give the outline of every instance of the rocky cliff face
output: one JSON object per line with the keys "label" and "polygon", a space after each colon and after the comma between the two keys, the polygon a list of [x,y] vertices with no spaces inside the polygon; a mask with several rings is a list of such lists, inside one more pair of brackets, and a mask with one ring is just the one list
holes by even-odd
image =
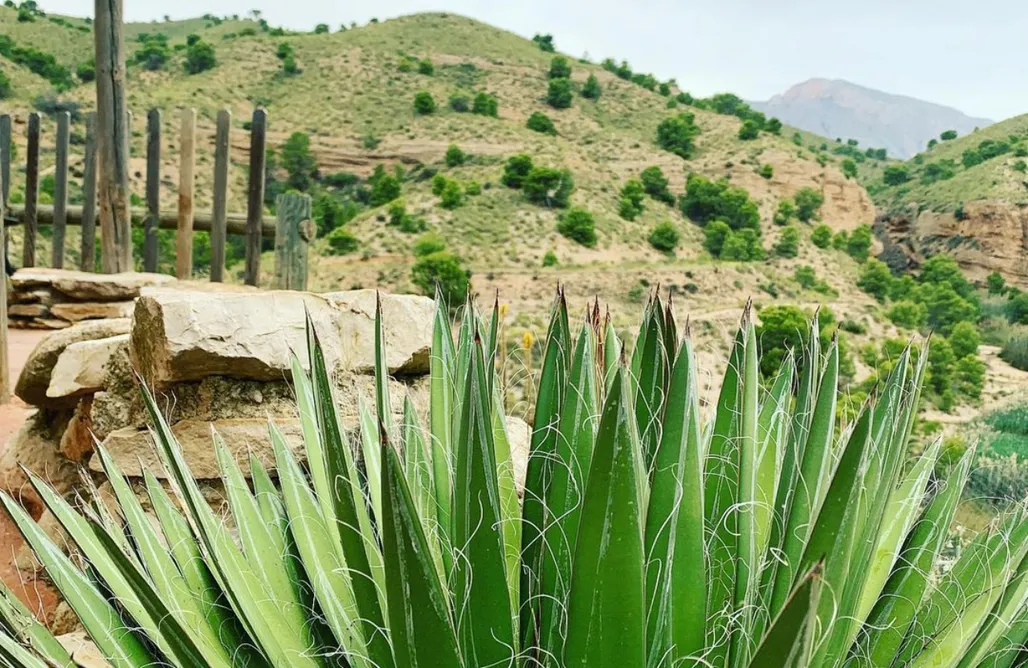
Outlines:
{"label": "rocky cliff face", "polygon": [[955,258],[972,278],[980,280],[993,271],[999,271],[1010,282],[1023,286],[1028,285],[1028,208],[997,201],[967,202],[960,217],[952,213],[918,212],[883,214],[875,222],[875,233],[884,245],[883,260],[896,270],[917,267],[925,258],[938,253],[945,253]]}

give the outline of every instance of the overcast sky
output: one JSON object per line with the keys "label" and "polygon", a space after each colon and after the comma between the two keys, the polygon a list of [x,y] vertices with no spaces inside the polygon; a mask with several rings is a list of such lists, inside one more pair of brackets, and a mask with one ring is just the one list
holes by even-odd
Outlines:
{"label": "overcast sky", "polygon": [[[210,12],[221,15],[244,14],[256,7],[272,25],[309,30],[317,23],[365,22],[373,16],[381,19],[422,11],[450,11],[467,15],[526,36],[539,32],[553,33],[559,51],[601,59],[608,56],[628,60],[636,71],[650,71],[660,78],[675,77],[685,89],[700,96],[727,90],[752,100],[765,99],[811,77],[841,78],[866,86],[952,106],[971,115],[999,120],[1028,111],[1028,7],[1023,0],[754,0],[597,0],[571,2],[555,0],[375,0],[361,3],[308,0],[177,0],[173,2],[125,0],[126,20],[154,20],[168,13],[174,18],[187,18]],[[91,16],[94,4],[88,0],[39,0],[45,11]]]}

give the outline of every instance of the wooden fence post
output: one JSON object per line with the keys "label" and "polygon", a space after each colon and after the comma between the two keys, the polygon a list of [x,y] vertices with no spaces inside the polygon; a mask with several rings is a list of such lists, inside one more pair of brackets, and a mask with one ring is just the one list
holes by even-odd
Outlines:
{"label": "wooden fence post", "polygon": [[161,111],[155,108],[149,111],[147,119],[147,158],[146,181],[146,204],[148,213],[145,224],[144,249],[144,272],[156,272],[158,268],[158,234],[160,215],[161,134]]}
{"label": "wooden fence post", "polygon": [[3,114],[0,118],[0,182],[0,203],[6,208],[8,201],[10,189],[10,152],[12,137],[11,132],[12,128],[11,123],[11,116],[8,114]]}
{"label": "wooden fence post", "polygon": [[70,113],[65,111],[57,113],[57,125],[55,159],[55,174],[53,200],[54,212],[54,218],[52,228],[52,249],[51,266],[55,268],[63,268],[65,243],[66,225],[69,138],[70,126]]}
{"label": "wooden fence post", "polygon": [[[8,295],[6,274],[4,273],[3,286],[0,290],[0,403],[8,403],[11,398],[11,385],[9,365],[7,297]],[[5,248],[6,236],[4,217],[8,184],[7,177],[9,173],[9,146],[10,116],[4,116],[6,123],[0,118],[0,150],[4,155],[3,161],[8,165],[8,170],[0,169],[0,191],[5,194],[0,200],[0,248]],[[8,143],[3,141],[3,128],[6,124]]]}
{"label": "wooden fence post", "polygon": [[98,163],[99,182],[98,188],[103,250],[102,261],[104,273],[117,273],[132,270],[132,250],[128,168],[129,151],[125,81],[126,68],[123,29],[123,0],[95,0],[94,36],[96,72]]}
{"label": "wooden fence post", "polygon": [[95,261],[96,186],[97,188],[96,167],[97,160],[96,155],[97,138],[96,133],[96,115],[93,111],[86,116],[86,138],[83,173],[83,199],[80,259],[80,270],[91,272],[96,271]]}
{"label": "wooden fence post", "polygon": [[214,186],[213,199],[212,224],[210,235],[211,256],[210,281],[222,282],[226,257],[228,176],[230,157],[231,111],[223,110],[218,112],[215,145]]}
{"label": "wooden fence post", "polygon": [[267,112],[262,109],[256,109],[253,113],[251,127],[247,213],[246,253],[245,258],[245,281],[247,285],[257,286],[259,281],[261,245],[261,236],[260,232],[263,210],[266,146],[265,147]]}
{"label": "wooden fence post", "polygon": [[290,193],[278,196],[276,201],[277,221],[275,244],[275,265],[276,289],[306,291],[307,281],[308,257],[309,243],[313,237],[312,204],[310,195]]}
{"label": "wooden fence post", "polygon": [[179,148],[180,164],[178,202],[178,225],[176,243],[176,277],[181,280],[189,279],[192,274],[192,262],[194,203],[195,134],[196,110],[191,108],[186,108],[182,110],[180,144]]}
{"label": "wooden fence post", "polygon": [[36,211],[37,205],[39,165],[40,115],[34,112],[29,115],[26,172],[25,208],[24,223],[23,258],[23,267],[35,267],[35,250],[37,227]]}

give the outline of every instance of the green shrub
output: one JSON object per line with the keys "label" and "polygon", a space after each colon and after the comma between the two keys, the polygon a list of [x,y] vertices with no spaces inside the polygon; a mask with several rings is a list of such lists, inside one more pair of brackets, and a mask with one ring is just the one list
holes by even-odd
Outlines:
{"label": "green shrub", "polygon": [[549,81],[546,99],[547,103],[552,107],[556,109],[566,109],[572,106],[573,100],[573,93],[570,79],[564,78],[556,78]]}
{"label": "green shrub", "polygon": [[695,122],[695,117],[693,113],[684,112],[664,120],[658,125],[656,140],[658,146],[685,159],[691,158],[695,150],[695,138],[701,133]]}
{"label": "green shrub", "polygon": [[0,70],[0,99],[6,99],[10,97],[12,93],[12,88],[10,80],[6,73]]}
{"label": "green shrub", "polygon": [[498,102],[496,97],[490,94],[483,92],[478,92],[474,98],[472,106],[472,113],[492,117],[498,117]]}
{"label": "green shrub", "polygon": [[430,76],[434,75],[434,66],[431,60],[426,58],[419,61],[418,64],[418,72],[423,75]]}
{"label": "green shrub", "polygon": [[582,88],[581,95],[587,99],[598,100],[602,92],[600,84],[597,78],[594,74],[590,74]]}
{"label": "green shrub", "polygon": [[860,275],[857,282],[858,287],[881,303],[885,303],[889,295],[893,279],[892,273],[885,263],[875,259],[870,259],[860,268]]}
{"label": "green shrub", "polygon": [[729,261],[756,261],[764,258],[764,250],[760,243],[760,238],[754,229],[747,228],[730,232],[725,240],[721,251],[720,258]]}
{"label": "green shrub", "polygon": [[644,207],[643,204],[645,196],[645,192],[641,181],[634,179],[629,179],[622,188],[620,195],[620,203],[619,214],[623,219],[631,221],[643,212]]}
{"label": "green shrub", "polygon": [[360,243],[357,237],[345,226],[339,226],[329,232],[325,238],[328,245],[328,255],[338,256],[349,254],[358,250]]}
{"label": "green shrub", "polygon": [[571,208],[560,217],[557,227],[558,232],[565,237],[587,247],[595,247],[597,240],[594,220],[591,213],[581,208]]}
{"label": "green shrub", "polygon": [[323,34],[327,34],[331,31],[328,25],[324,23],[320,23],[315,26],[313,33],[317,35]]}
{"label": "green shrub", "polygon": [[464,201],[464,194],[459,182],[452,180],[448,180],[440,195],[440,205],[444,208],[450,210],[456,209],[462,205]]}
{"label": "green shrub", "polygon": [[388,225],[396,227],[402,232],[406,234],[414,234],[422,232],[427,228],[427,224],[423,218],[411,216],[406,210],[403,200],[394,200],[388,209],[389,215]]}
{"label": "green shrub", "polygon": [[550,208],[564,208],[568,206],[571,194],[574,188],[574,182],[571,172],[566,169],[562,170],[548,167],[533,167],[524,178],[522,189],[529,201]]}
{"label": "green shrub", "polygon": [[796,208],[792,200],[788,199],[783,199],[779,201],[773,220],[776,225],[782,226],[787,225],[790,221],[796,217]]}
{"label": "green shrub", "polygon": [[461,150],[456,144],[450,144],[445,154],[444,158],[446,166],[453,168],[464,164],[468,158],[468,155]]}
{"label": "green shrub", "polygon": [[287,183],[289,187],[304,192],[310,189],[317,169],[316,159],[310,150],[310,138],[306,133],[297,131],[291,134],[281,148],[279,155],[280,166],[288,173]]}
{"label": "green shrub", "polygon": [[386,173],[383,169],[377,169],[369,180],[371,186],[371,190],[369,194],[369,204],[374,207],[383,205],[399,197],[401,193],[401,186],[398,178],[394,175]]}
{"label": "green shrub", "polygon": [[857,166],[854,160],[850,158],[846,158],[841,162],[840,167],[843,174],[847,179],[857,178]]}
{"label": "green shrub", "polygon": [[541,35],[539,34],[535,34],[532,39],[542,51],[551,53],[555,51],[555,47],[552,35],[548,34]]}
{"label": "green shrub", "polygon": [[571,65],[565,57],[561,56],[555,56],[551,61],[548,76],[549,79],[556,79],[561,78],[570,80],[571,76]]}
{"label": "green shrub", "polygon": [[438,252],[445,251],[446,245],[441,237],[434,233],[428,233],[419,237],[415,242],[413,246],[413,252],[416,257],[424,257]]}
{"label": "green shrub", "polygon": [[759,230],[759,210],[756,202],[751,199],[747,191],[738,187],[730,186],[727,180],[711,181],[697,174],[690,174],[687,179],[686,192],[681,201],[681,208],[684,215],[702,225],[713,219],[723,220],[734,230],[745,228]]}
{"label": "green shrub", "polygon": [[557,131],[552,119],[545,114],[539,112],[535,112],[527,119],[526,128],[543,134],[556,135]]}
{"label": "green shrub", "polygon": [[290,75],[294,75],[299,73],[300,71],[293,56],[291,55],[284,59],[283,64],[283,70],[286,74]]}
{"label": "green shrub", "polygon": [[763,179],[770,180],[773,176],[773,169],[772,165],[768,164],[764,164],[756,171]]}
{"label": "green shrub", "polygon": [[905,183],[910,180],[909,169],[904,165],[891,165],[886,167],[883,173],[883,180],[886,185],[895,186]]}
{"label": "green shrub", "polygon": [[673,205],[675,201],[674,195],[669,191],[668,186],[669,182],[659,166],[651,166],[642,171],[640,177],[644,191],[653,198],[664,203]]}
{"label": "green shrub", "polygon": [[797,256],[800,236],[799,231],[795,226],[790,225],[784,228],[778,241],[773,249],[776,256],[788,258],[792,258]]}
{"label": "green shrub", "polygon": [[760,126],[755,122],[751,120],[745,120],[738,131],[738,138],[741,140],[754,140],[759,136]]}
{"label": "green shrub", "polygon": [[940,139],[943,141],[948,141],[956,139],[958,135],[955,130],[948,130],[940,133]]}
{"label": "green shrub", "polygon": [[470,280],[470,270],[464,267],[459,257],[446,250],[442,250],[419,257],[413,265],[411,273],[411,282],[421,290],[426,296],[434,296],[438,293],[448,305],[457,305],[463,303],[467,294]]}
{"label": "green shrub", "polygon": [[1003,345],[1000,352],[999,357],[1012,366],[1023,371],[1028,371],[1028,333],[1023,332],[1019,332],[1008,339]]}
{"label": "green shrub", "polygon": [[986,277],[986,284],[987,290],[990,295],[1000,295],[1004,294],[1006,290],[1005,279],[998,271],[994,271]]}
{"label": "green shrub", "polygon": [[542,266],[545,268],[556,266],[560,263],[557,256],[551,249],[544,254],[542,261]]}
{"label": "green shrub", "polygon": [[481,194],[482,188],[478,181],[470,180],[465,184],[464,189],[466,195],[471,196],[476,196]]}
{"label": "green shrub", "polygon": [[846,251],[848,246],[849,239],[849,235],[847,231],[841,230],[834,235],[832,241],[832,247],[837,250]]}
{"label": "green shrub", "polygon": [[292,45],[287,42],[282,42],[278,44],[276,51],[276,55],[280,60],[284,60],[289,57],[294,55],[294,49]]}
{"label": "green shrub", "polygon": [[800,189],[795,193],[794,198],[796,209],[796,215],[802,222],[809,222],[818,216],[820,209],[824,202],[824,195],[819,191],[809,187],[805,187]]}
{"label": "green shrub", "polygon": [[811,234],[811,242],[817,247],[821,249],[826,249],[831,246],[832,238],[831,228],[824,224],[820,224],[814,228]]}
{"label": "green shrub", "polygon": [[188,73],[195,74],[203,72],[214,68],[216,64],[215,50],[212,45],[204,41],[200,40],[195,42],[187,48],[186,63],[185,67]]}
{"label": "green shrub", "polygon": [[316,224],[318,236],[325,236],[330,232],[353,219],[360,212],[360,207],[356,204],[346,200],[340,201],[330,194],[321,194],[314,199],[312,214]]}
{"label": "green shrub", "polygon": [[163,69],[170,57],[172,52],[168,44],[166,35],[162,34],[151,35],[144,33],[136,38],[142,45],[133,53],[132,61],[149,71],[155,71]]}
{"label": "green shrub", "polygon": [[415,113],[421,115],[426,115],[434,113],[437,108],[434,98],[428,91],[420,91],[415,95],[413,104]]}
{"label": "green shrub", "polygon": [[873,239],[871,227],[865,224],[856,227],[846,241],[846,253],[859,262],[862,262],[868,259]]}
{"label": "green shrub", "polygon": [[508,187],[516,189],[521,188],[526,178],[533,168],[533,162],[531,157],[526,154],[519,154],[509,158],[505,164],[504,171],[500,181]]}
{"label": "green shrub", "polygon": [[795,269],[793,278],[803,289],[812,289],[817,283],[816,274],[814,268],[808,265],[800,266]]}
{"label": "green shrub", "polygon": [[456,94],[452,94],[449,99],[449,105],[452,110],[459,113],[468,112],[471,108],[471,103],[467,96]]}
{"label": "green shrub", "polygon": [[773,117],[768,119],[765,125],[764,129],[771,134],[776,135],[780,135],[783,124],[778,118]]}
{"label": "green shrub", "polygon": [[656,250],[666,253],[673,253],[677,247],[680,239],[680,235],[676,226],[671,221],[664,221],[653,228],[649,237],[649,242]]}
{"label": "green shrub", "polygon": [[445,175],[437,173],[432,177],[431,184],[432,194],[437,196],[441,195],[447,184],[450,180]]}
{"label": "green shrub", "polygon": [[980,341],[980,337],[978,329],[974,323],[967,321],[962,321],[954,325],[950,332],[948,339],[955,356],[959,358],[976,355]]}
{"label": "green shrub", "polygon": [[712,257],[717,258],[721,256],[722,250],[728,238],[732,233],[731,227],[723,221],[719,220],[715,220],[707,224],[704,229],[704,247]]}
{"label": "green shrub", "polygon": [[933,340],[929,350],[928,363],[928,372],[926,381],[938,394],[942,395],[950,388],[952,368],[956,358],[951,347],[946,339]]}
{"label": "green shrub", "polygon": [[1028,324],[1028,293],[1018,293],[1008,300],[1005,310],[1010,324]]}
{"label": "green shrub", "polygon": [[867,330],[866,326],[862,323],[851,319],[847,319],[842,321],[839,326],[841,330],[854,334],[861,335],[865,334]]}
{"label": "green shrub", "polygon": [[958,358],[953,368],[953,389],[959,394],[971,400],[980,400],[985,385],[986,365],[975,353],[963,357]]}
{"label": "green shrub", "polygon": [[893,304],[887,313],[889,320],[899,327],[915,330],[919,330],[924,327],[927,322],[928,315],[926,305],[916,302],[904,300]]}
{"label": "green shrub", "polygon": [[94,59],[89,59],[91,60],[79,64],[76,69],[76,75],[79,80],[84,83],[94,82],[95,78],[95,64]]}

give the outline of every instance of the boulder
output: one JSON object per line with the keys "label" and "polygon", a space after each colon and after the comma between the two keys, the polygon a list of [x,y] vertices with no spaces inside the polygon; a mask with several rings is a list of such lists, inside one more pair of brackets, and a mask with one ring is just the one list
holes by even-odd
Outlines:
{"label": "boulder", "polygon": [[92,394],[104,389],[108,367],[112,357],[120,350],[127,350],[129,339],[128,333],[116,336],[74,343],[68,346],[60,355],[52,370],[47,393],[47,398],[54,399]]}
{"label": "boulder", "polygon": [[[304,363],[306,356],[306,321],[309,316],[324,347],[326,362],[333,371],[367,373],[374,368],[374,293],[370,290],[322,296],[299,292],[207,293],[152,289],[135,303],[130,352],[135,367],[148,382],[157,386],[215,376],[264,381],[278,380],[288,377],[294,352]],[[387,364],[392,374],[422,374],[428,371],[432,329],[433,301],[422,297],[386,295],[382,297],[386,328]]]}
{"label": "boulder", "polygon": [[110,665],[104,658],[95,645],[83,630],[57,636],[57,640],[71,656],[78,668],[106,668]]}
{"label": "boulder", "polygon": [[175,281],[174,277],[162,274],[129,272],[117,274],[102,274],[50,268],[27,268],[17,271],[10,279],[15,291],[30,291],[40,288],[51,288],[75,301],[125,301],[135,299],[144,287],[164,284]]}
{"label": "boulder", "polygon": [[15,394],[29,405],[42,405],[47,403],[47,390],[50,384],[52,370],[62,352],[70,345],[78,342],[105,338],[128,333],[130,328],[130,321],[126,319],[114,319],[79,323],[57,332],[52,333],[42,339],[29,356],[21,373],[15,388]]}
{"label": "boulder", "polygon": [[8,311],[9,316],[15,317],[32,318],[46,317],[51,311],[46,306],[40,303],[17,303],[9,306]]}
{"label": "boulder", "polygon": [[35,491],[21,467],[23,466],[46,480],[61,494],[67,494],[78,482],[79,468],[60,453],[60,440],[71,417],[71,412],[40,409],[29,416],[19,431],[6,443],[0,456],[0,490],[5,491],[20,502],[34,517],[38,517],[44,508],[42,501]]}
{"label": "boulder", "polygon": [[50,307],[49,312],[52,316],[72,322],[77,322],[85,320],[102,319],[131,318],[134,307],[134,301],[117,301],[115,302],[72,302],[56,304]]}

